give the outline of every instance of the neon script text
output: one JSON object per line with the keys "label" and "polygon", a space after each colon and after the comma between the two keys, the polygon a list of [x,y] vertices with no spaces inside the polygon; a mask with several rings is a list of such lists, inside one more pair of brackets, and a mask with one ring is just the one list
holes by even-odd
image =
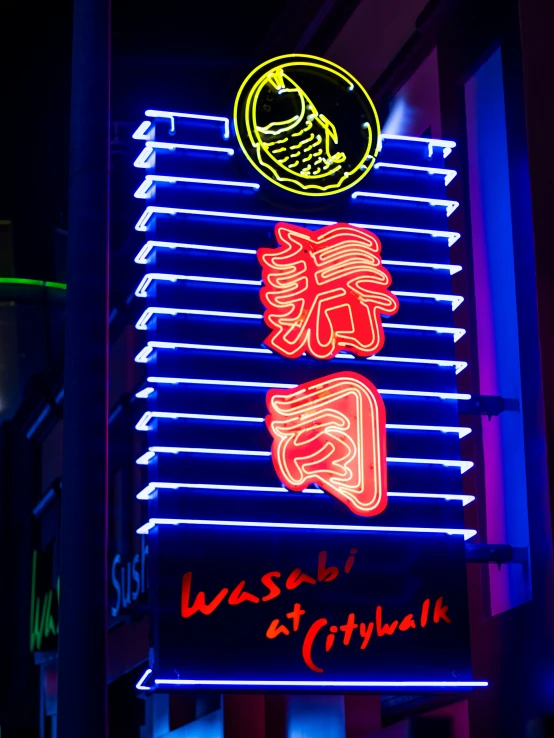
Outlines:
{"label": "neon script text", "polygon": [[[324,669],[314,664],[313,655],[314,644],[324,638],[325,652],[329,652],[335,645],[336,638],[345,646],[352,646],[365,651],[372,638],[380,638],[419,628],[424,628],[430,623],[436,624],[443,623],[450,624],[451,620],[448,614],[448,607],[443,602],[443,596],[435,600],[432,609],[430,599],[425,599],[418,614],[408,613],[401,618],[386,623],[382,606],[376,606],[374,618],[368,622],[364,620],[358,621],[354,612],[350,613],[345,622],[339,625],[329,625],[327,618],[318,618],[307,628],[302,645],[302,658],[307,667],[316,673],[324,673]],[[277,619],[273,620],[266,632],[266,638],[273,640],[281,635],[286,636],[299,630],[301,621],[306,612],[299,603],[295,603],[293,610],[284,616],[290,621],[286,626]]]}
{"label": "neon script text", "polygon": [[[227,605],[234,606],[248,602],[256,604],[263,602],[267,602],[279,597],[284,590],[294,590],[303,585],[314,585],[335,580],[341,574],[339,567],[327,564],[327,551],[322,551],[318,553],[317,568],[312,575],[304,572],[299,568],[294,568],[285,579],[280,571],[271,571],[264,574],[260,579],[263,591],[257,588],[252,592],[246,590],[246,581],[242,579],[232,590],[225,586],[209,601],[204,590],[198,593],[191,604],[192,575],[190,571],[183,575],[181,590],[181,616],[186,619],[198,613],[209,616],[227,599]],[[351,572],[357,550],[351,549],[342,571],[347,574]]]}
{"label": "neon script text", "polygon": [[115,602],[110,609],[112,617],[117,617],[121,609],[125,609],[141,595],[145,592],[148,586],[147,581],[147,571],[146,560],[148,556],[148,546],[146,542],[146,536],[141,536],[141,552],[134,555],[131,561],[125,563],[119,553],[114,556],[111,567],[111,582],[115,595]]}

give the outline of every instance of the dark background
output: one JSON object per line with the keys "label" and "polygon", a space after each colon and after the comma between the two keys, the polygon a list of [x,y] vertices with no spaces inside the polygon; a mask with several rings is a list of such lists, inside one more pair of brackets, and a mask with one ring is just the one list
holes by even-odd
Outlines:
{"label": "dark background", "polygon": [[[301,3],[284,0],[241,0],[237,3],[164,0],[153,3],[142,0],[112,0],[112,164],[125,147],[129,131],[114,124],[120,122],[136,125],[140,121],[145,100],[152,108],[182,110],[185,90],[189,108],[217,113],[230,104],[243,77],[257,63],[276,54],[295,50],[313,53],[324,44],[330,29],[337,32],[359,0],[305,0]],[[12,220],[16,276],[56,280],[56,260],[53,229],[67,227],[67,210],[72,29],[72,0],[57,0],[51,3],[12,2],[4,21],[3,147],[0,201],[0,219]]]}

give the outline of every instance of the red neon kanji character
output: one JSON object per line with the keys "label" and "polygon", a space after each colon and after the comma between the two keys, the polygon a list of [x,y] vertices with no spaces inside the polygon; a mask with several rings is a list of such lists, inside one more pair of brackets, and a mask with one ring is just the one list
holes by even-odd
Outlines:
{"label": "red neon kanji character", "polygon": [[398,298],[387,290],[391,283],[391,276],[381,263],[380,255],[381,245],[377,237],[368,231],[345,224],[331,225],[315,231],[279,222],[274,228],[279,248],[262,248],[257,251],[264,283],[260,296],[265,307],[264,322],[272,330],[265,342],[270,348],[288,358],[297,358],[306,352],[319,359],[332,359],[339,351],[346,348],[361,356],[370,356],[380,351],[384,343],[384,333],[380,315],[394,315],[399,309]]}
{"label": "red neon kanji character", "polygon": [[340,372],[323,378],[312,380],[289,390],[269,390],[266,400],[269,414],[266,418],[266,424],[273,438],[272,459],[277,474],[285,486],[294,491],[302,491],[312,482],[340,500],[354,513],[365,516],[377,515],[385,509],[387,502],[386,435],[385,407],[381,397],[372,383],[361,375],[351,372]]}

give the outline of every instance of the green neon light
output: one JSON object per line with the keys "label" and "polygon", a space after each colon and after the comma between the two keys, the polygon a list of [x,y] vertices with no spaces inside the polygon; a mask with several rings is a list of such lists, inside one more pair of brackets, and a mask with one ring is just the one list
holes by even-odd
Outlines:
{"label": "green neon light", "polygon": [[25,285],[45,287],[57,289],[61,289],[65,290],[67,286],[66,284],[58,282],[46,281],[32,279],[22,278],[14,278],[0,277],[0,284],[4,284]]}
{"label": "green neon light", "polygon": [[58,635],[59,631],[58,623],[53,614],[52,610],[53,598],[56,597],[57,604],[59,609],[60,593],[60,580],[58,576],[56,589],[45,593],[44,598],[37,596],[36,591],[37,560],[38,556],[38,552],[33,550],[32,565],[31,598],[30,627],[30,652],[41,650],[42,642],[50,636]]}

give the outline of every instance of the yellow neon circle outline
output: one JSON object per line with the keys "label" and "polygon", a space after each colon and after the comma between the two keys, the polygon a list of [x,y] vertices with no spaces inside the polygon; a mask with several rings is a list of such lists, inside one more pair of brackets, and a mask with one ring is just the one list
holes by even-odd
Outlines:
{"label": "yellow neon circle outline", "polygon": [[[257,66],[244,80],[237,93],[234,106],[234,122],[237,139],[242,150],[249,161],[260,174],[277,186],[294,193],[309,196],[324,196],[343,192],[361,181],[371,169],[375,161],[376,150],[380,134],[380,127],[378,115],[374,105],[366,90],[353,75],[335,63],[310,54],[285,54],[270,59]],[[252,130],[251,124],[259,95],[268,80],[269,75],[274,74],[279,70],[295,66],[314,67],[333,74],[347,83],[349,89],[356,87],[361,91],[374,115],[375,123],[375,132],[370,125],[366,126],[368,137],[367,145],[364,153],[357,165],[343,176],[338,183],[326,186],[314,184],[313,180],[328,176],[338,169],[319,175],[304,175],[294,172],[290,173],[311,181],[305,184],[297,179],[280,175],[274,167],[267,163],[261,165],[259,152],[257,160],[251,155],[242,138],[239,125],[239,104],[245,89],[255,75],[264,67],[268,70],[253,83],[244,105],[244,121],[250,145],[260,152],[261,137]],[[264,151],[277,167],[285,172],[290,171],[266,149]],[[293,124],[295,118],[283,122]],[[285,63],[278,65],[279,60],[289,60]],[[309,189],[318,189],[320,192],[306,191]],[[294,183],[295,187],[286,184],[286,182]],[[365,163],[366,169],[360,170]],[[305,101],[301,97],[302,107]],[[307,95],[308,102],[313,105]],[[357,172],[357,177],[351,178]],[[273,176],[267,172],[268,168]],[[281,130],[286,131],[286,126]]]}

